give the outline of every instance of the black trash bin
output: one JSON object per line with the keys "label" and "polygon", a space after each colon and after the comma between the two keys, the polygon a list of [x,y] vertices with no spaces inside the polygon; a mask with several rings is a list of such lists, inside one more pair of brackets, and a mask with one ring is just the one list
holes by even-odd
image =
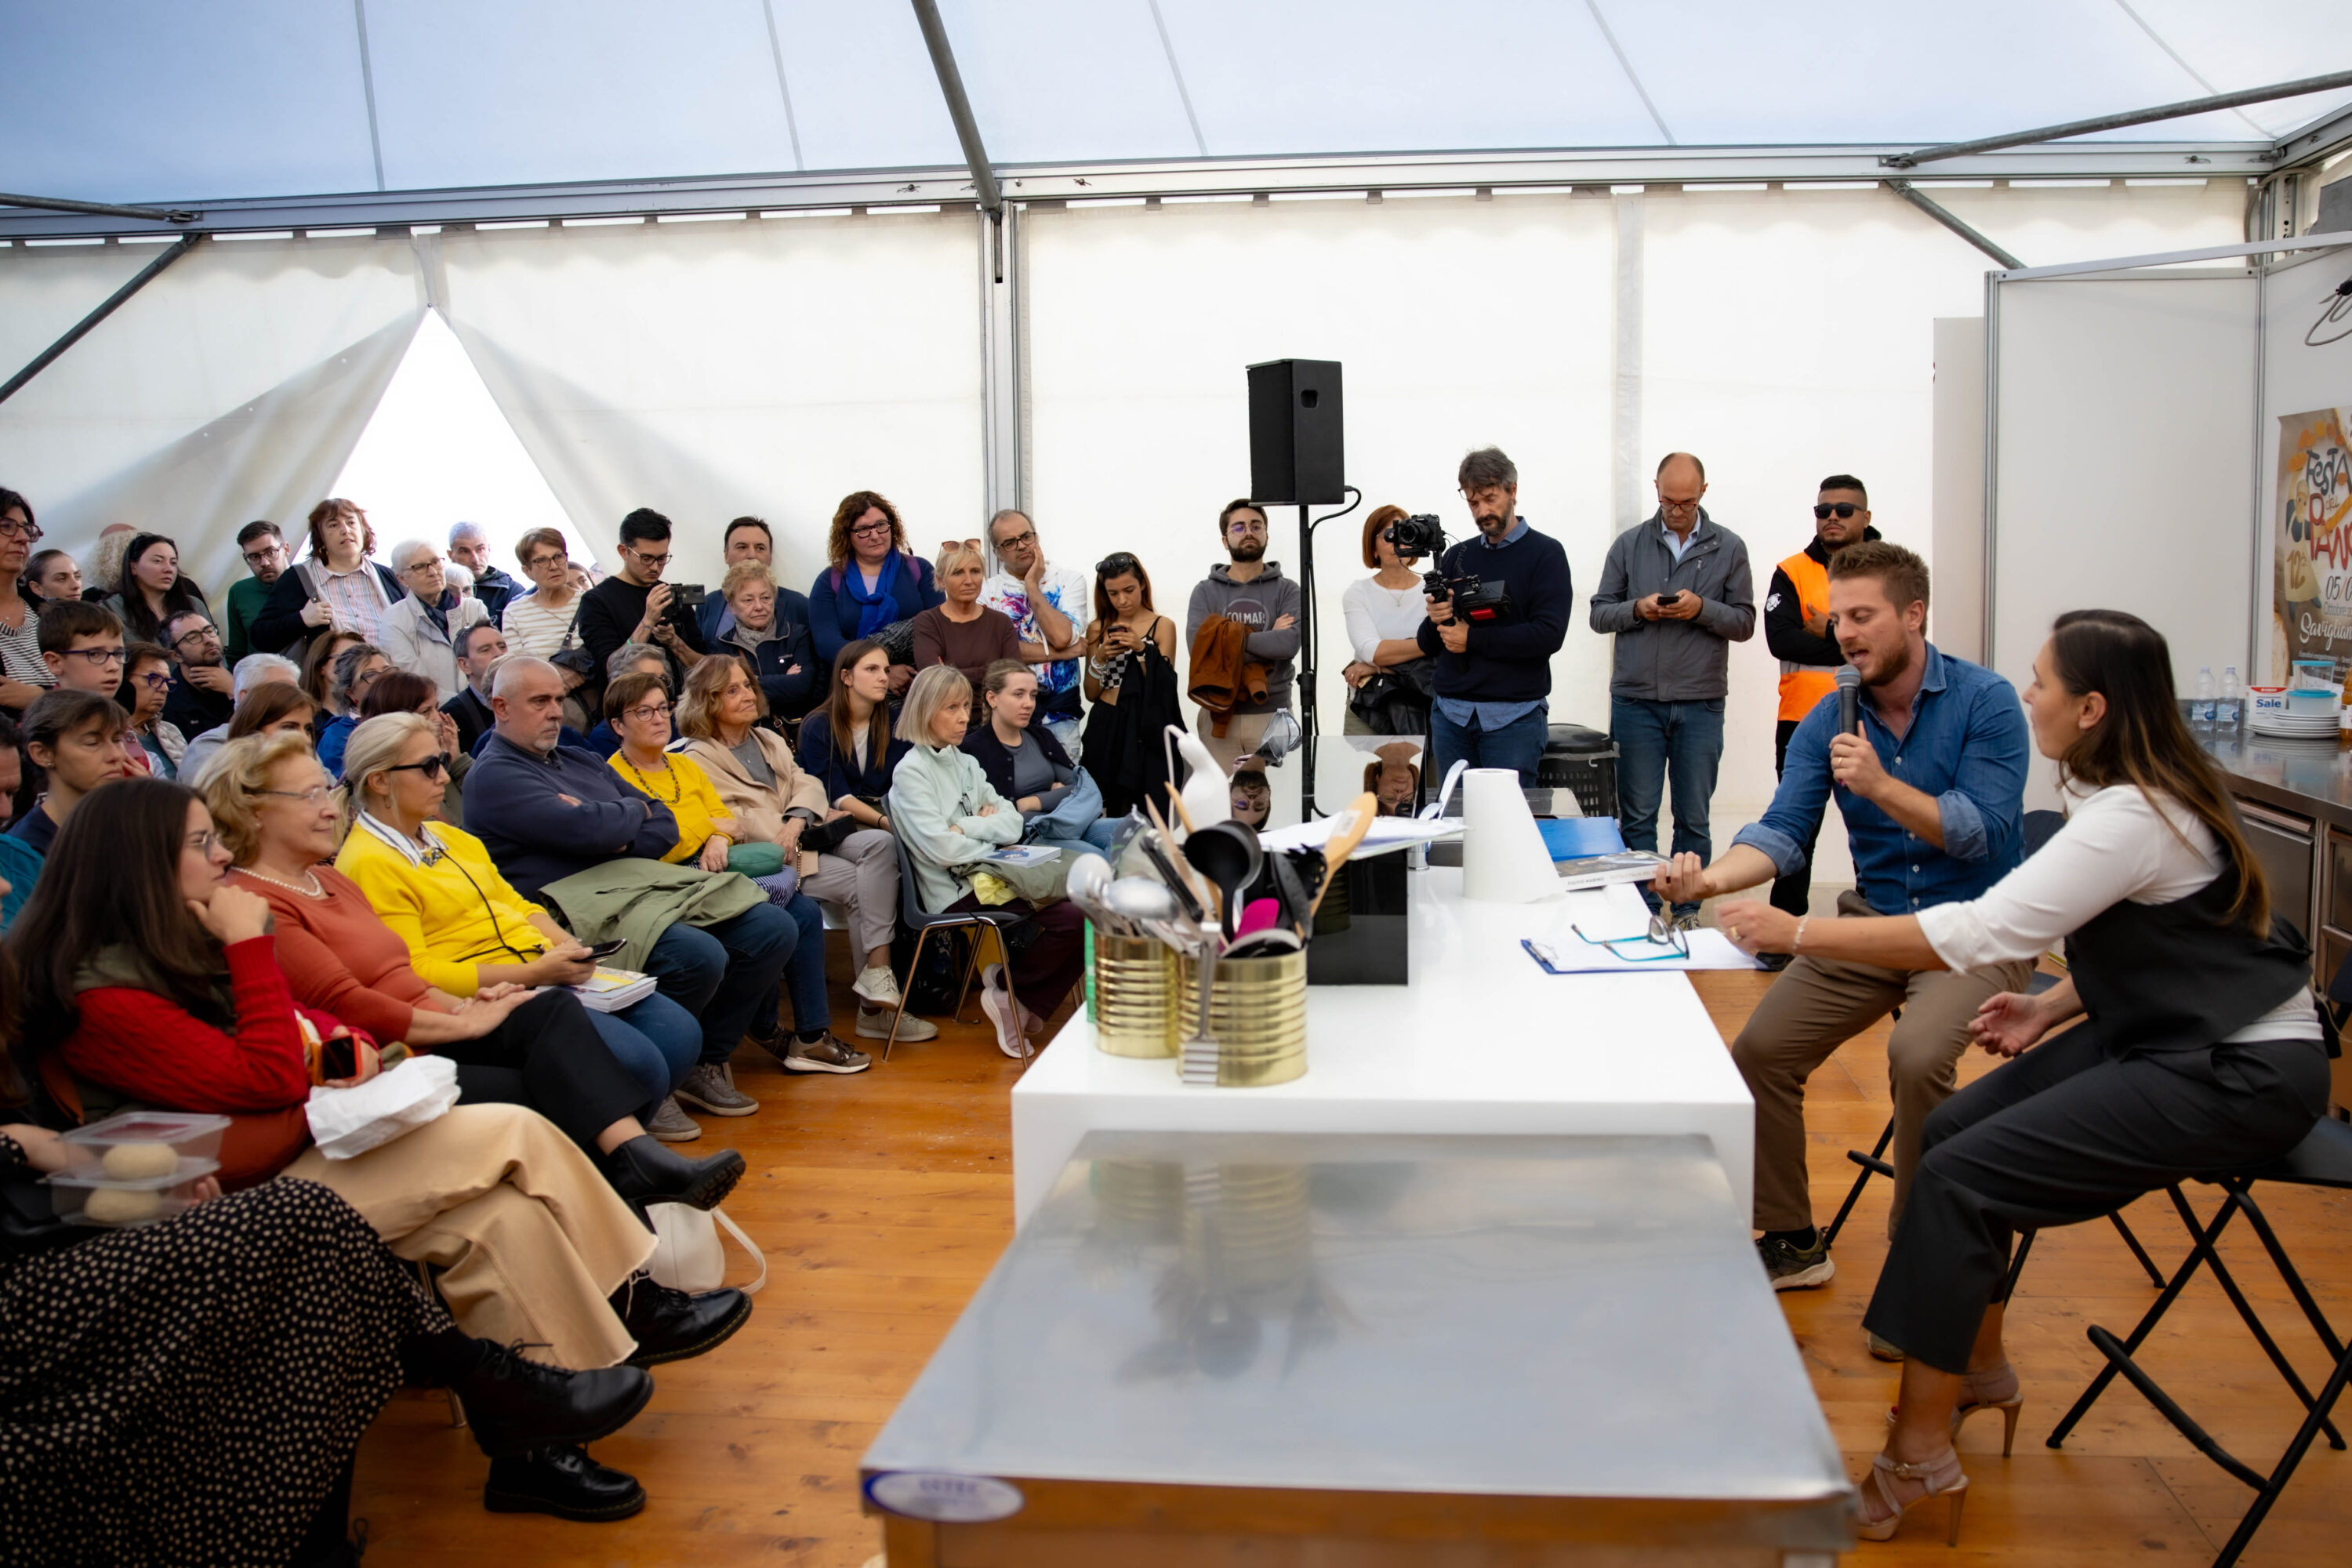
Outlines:
{"label": "black trash bin", "polygon": [[1549,724],[1549,736],[1537,767],[1539,787],[1571,790],[1583,816],[1615,818],[1619,814],[1615,774],[1618,749],[1609,733],[1572,723]]}

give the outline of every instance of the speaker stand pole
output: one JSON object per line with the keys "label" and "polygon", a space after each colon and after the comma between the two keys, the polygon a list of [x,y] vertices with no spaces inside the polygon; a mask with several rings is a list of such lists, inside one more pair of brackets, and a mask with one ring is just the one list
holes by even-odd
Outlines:
{"label": "speaker stand pole", "polygon": [[1318,731],[1316,679],[1317,670],[1314,607],[1315,592],[1312,525],[1309,521],[1309,507],[1303,503],[1297,507],[1299,522],[1301,606],[1299,619],[1301,647],[1297,685],[1301,708],[1301,821],[1312,820],[1318,814],[1315,802],[1315,773]]}

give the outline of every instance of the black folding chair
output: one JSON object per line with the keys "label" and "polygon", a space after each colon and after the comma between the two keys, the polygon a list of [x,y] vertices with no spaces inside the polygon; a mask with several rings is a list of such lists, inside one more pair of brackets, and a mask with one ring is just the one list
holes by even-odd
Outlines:
{"label": "black folding chair", "polygon": [[[902,881],[898,918],[917,933],[915,947],[909,961],[908,984],[911,987],[928,939],[933,932],[962,928],[972,930],[973,937],[951,1018],[959,1022],[978,964],[982,931],[995,931],[1004,965],[1007,999],[1018,1009],[1011,974],[1011,951],[1004,931],[1027,917],[1017,911],[992,910],[934,913],[926,910],[922,903],[910,849],[902,838],[896,847]],[[906,1009],[904,1005],[894,1015],[884,1059],[888,1061]]]}
{"label": "black folding chair", "polygon": [[[2048,1447],[2058,1448],[2118,1373],[2125,1377],[2199,1450],[2257,1495],[2214,1563],[2214,1568],[2231,1568],[2244,1551],[2316,1436],[2325,1432],[2332,1447],[2342,1451],[2347,1444],[2328,1416],[2352,1376],[2352,1352],[2338,1338],[2252,1194],[2260,1181],[2352,1192],[2352,1126],[2325,1117],[2304,1142],[2282,1158],[2248,1170],[2199,1177],[2226,1194],[2221,1207],[2210,1222],[2201,1225],[2178,1183],[2166,1189],[2195,1242],[2192,1250],[2131,1334],[2120,1341],[2102,1326],[2089,1326],[2086,1336],[2107,1362],[2047,1439]],[[2306,1416],[2272,1471],[2266,1476],[2233,1456],[2199,1425],[2133,1357],[2200,1267],[2210,1268],[2250,1331],[2306,1410]],[[2218,1238],[2242,1211],[2335,1365],[2315,1395],[2311,1393],[2271,1335],[2217,1251]]]}

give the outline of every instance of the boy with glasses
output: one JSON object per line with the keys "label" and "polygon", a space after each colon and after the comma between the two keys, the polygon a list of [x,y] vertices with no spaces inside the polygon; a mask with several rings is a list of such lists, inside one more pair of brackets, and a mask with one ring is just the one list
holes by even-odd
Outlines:
{"label": "boy with glasses", "polygon": [[672,523],[666,516],[641,507],[623,519],[617,537],[622,571],[590,589],[583,597],[578,636],[600,668],[626,643],[650,643],[663,647],[671,664],[669,678],[673,689],[682,686],[684,676],[709,650],[694,617],[671,614],[675,590],[661,579],[671,558]]}
{"label": "boy with glasses", "polygon": [[226,661],[220,633],[202,612],[187,611],[169,616],[162,626],[163,644],[172,662],[169,693],[161,717],[184,735],[194,735],[228,721],[234,710],[234,680]]}
{"label": "boy with glasses", "polygon": [[250,574],[232,586],[226,595],[226,637],[223,654],[226,664],[233,666],[252,651],[249,629],[289,562],[281,533],[276,523],[259,520],[244,525],[236,539]]}

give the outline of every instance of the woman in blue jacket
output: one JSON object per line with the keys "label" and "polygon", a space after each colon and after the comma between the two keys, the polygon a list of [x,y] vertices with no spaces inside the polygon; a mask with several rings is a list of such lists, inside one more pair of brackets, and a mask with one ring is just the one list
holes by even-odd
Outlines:
{"label": "woman in blue jacket", "polygon": [[[897,509],[877,492],[861,490],[844,499],[834,516],[828,542],[830,566],[816,578],[808,595],[812,632],[819,658],[830,664],[850,641],[879,637],[886,629],[944,601],[928,563],[911,552]],[[889,696],[894,700],[903,693],[915,673],[912,664],[894,661],[890,666]],[[895,660],[903,660],[911,650],[911,637],[899,637]]]}
{"label": "woman in blue jacket", "polygon": [[877,641],[859,640],[843,647],[834,661],[828,701],[807,715],[801,728],[798,760],[803,770],[822,784],[827,802],[868,827],[890,827],[884,805],[897,763],[909,751],[909,742],[893,734],[889,698],[887,653]]}

